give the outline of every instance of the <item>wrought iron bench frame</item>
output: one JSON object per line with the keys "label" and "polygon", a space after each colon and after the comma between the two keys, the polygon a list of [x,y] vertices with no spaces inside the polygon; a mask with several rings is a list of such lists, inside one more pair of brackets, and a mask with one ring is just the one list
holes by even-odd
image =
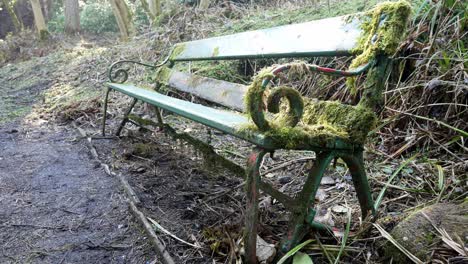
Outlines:
{"label": "wrought iron bench frame", "polygon": [[[235,173],[245,177],[246,185],[246,196],[247,200],[244,237],[245,249],[245,258],[248,263],[256,263],[256,245],[258,218],[258,206],[259,190],[263,191],[282,203],[291,213],[288,235],[282,243],[281,250],[286,252],[296,245],[310,228],[327,229],[326,226],[313,221],[316,212],[313,207],[315,196],[326,168],[334,158],[340,158],[346,163],[349,169],[359,202],[363,219],[370,214],[375,214],[375,209],[364,165],[362,144],[351,144],[337,140],[332,145],[322,146],[298,145],[294,149],[304,149],[316,152],[316,159],[313,166],[310,170],[302,190],[293,198],[277,190],[271,185],[261,180],[259,169],[265,155],[285,146],[276,146],[267,140],[261,141],[262,131],[268,131],[269,126],[263,112],[263,108],[258,101],[247,107],[251,108],[250,117],[260,130],[258,136],[252,137],[221,127],[217,123],[204,120],[200,121],[199,117],[190,113],[183,112],[173,106],[167,106],[164,102],[172,100],[161,95],[156,92],[140,92],[137,87],[118,84],[125,82],[128,76],[127,70],[119,67],[126,63],[135,63],[153,69],[158,69],[165,67],[172,69],[175,63],[181,61],[243,59],[330,56],[352,55],[350,51],[337,50],[333,51],[303,52],[297,52],[274,54],[250,54],[218,55],[218,50],[208,47],[205,53],[212,54],[199,57],[178,51],[182,45],[178,44],[172,50],[165,60],[158,64],[147,64],[135,61],[127,60],[115,62],[109,69],[109,78],[111,82],[106,84],[107,88],[103,109],[102,134],[105,135],[107,104],[110,91],[115,90],[122,92],[134,98],[130,106],[125,113],[122,121],[115,134],[120,135],[122,129],[129,120],[129,116],[137,101],[140,100],[156,106],[157,125],[163,128],[165,132],[177,138],[181,138],[195,145],[204,145],[202,150],[213,156],[215,160],[230,168]],[[249,141],[256,145],[248,158],[246,169],[218,156],[210,146],[184,133],[178,133],[172,128],[164,123],[159,108],[161,108]],[[360,104],[371,108],[378,104],[376,100],[383,91],[386,79],[390,70],[391,61],[388,54],[377,54],[373,59],[355,70],[343,71],[312,65],[307,66],[312,71],[329,75],[350,77],[368,72],[366,81],[371,88],[364,90]],[[291,64],[286,64],[272,70],[273,76],[263,80],[261,88],[265,89],[278,73],[289,70]],[[302,111],[301,100],[282,94],[276,99],[276,104],[282,96],[286,96],[290,104],[290,108]],[[199,44],[211,39],[183,43],[183,45]],[[381,22],[387,18],[382,14]]]}

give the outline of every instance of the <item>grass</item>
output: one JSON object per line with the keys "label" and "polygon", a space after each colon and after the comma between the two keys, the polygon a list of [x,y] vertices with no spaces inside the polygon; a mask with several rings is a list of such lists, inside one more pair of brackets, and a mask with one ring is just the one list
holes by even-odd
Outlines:
{"label": "grass", "polygon": [[27,113],[31,111],[31,105],[36,99],[37,101],[35,91],[41,88],[39,87],[45,84],[46,81],[36,76],[30,76],[28,71],[33,68],[34,63],[30,62],[27,62],[23,64],[26,66],[26,71],[20,67],[11,65],[0,68],[0,124],[12,121],[27,114]]}
{"label": "grass", "polygon": [[389,178],[385,185],[380,192],[375,202],[375,210],[377,211],[385,195],[385,193],[388,187],[396,176],[411,162],[419,156],[419,154],[416,154],[411,157],[403,162],[393,173]]}
{"label": "grass", "polygon": [[356,0],[350,0],[343,4],[343,1],[331,1],[330,6],[326,5],[325,2],[319,2],[305,6],[301,6],[296,8],[284,8],[266,9],[262,8],[247,10],[247,15],[243,16],[240,20],[234,22],[231,26],[225,27],[221,27],[213,33],[216,36],[227,34],[237,33],[246,31],[273,27],[278,26],[304,22],[330,17],[339,16],[363,11],[372,7],[377,3],[383,1],[372,0],[368,1]]}

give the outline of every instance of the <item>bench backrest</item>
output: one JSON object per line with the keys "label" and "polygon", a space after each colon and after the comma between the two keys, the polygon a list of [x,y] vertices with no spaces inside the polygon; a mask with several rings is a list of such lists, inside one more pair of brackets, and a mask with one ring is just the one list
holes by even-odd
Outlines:
{"label": "bench backrest", "polygon": [[[366,81],[359,104],[371,108],[375,107],[380,103],[386,77],[390,69],[391,61],[387,58],[396,51],[405,32],[407,19],[411,11],[409,4],[403,0],[396,2],[390,2],[378,6],[370,13],[363,13],[324,19],[303,23],[283,26],[181,43],[176,45],[165,62],[169,61],[169,67],[180,61],[247,59],[340,56],[359,56],[352,62],[366,64],[370,67],[363,67],[367,72]],[[232,98],[245,94],[245,87],[242,92],[234,95],[233,90],[239,89],[238,85],[230,85],[226,83],[209,88],[213,82],[208,79],[201,79],[187,75],[177,74],[173,71],[163,76],[161,83],[169,84],[174,88],[183,90],[215,103],[239,110],[243,108],[239,97],[234,103]],[[334,74],[340,72],[335,70],[321,67],[316,67],[321,73]],[[364,65],[351,65],[355,70]],[[369,31],[364,33],[362,27]],[[235,96],[224,96],[228,94]]]}
{"label": "bench backrest", "polygon": [[361,21],[356,17],[342,16],[302,23],[246,32],[230,35],[187,42],[177,44],[174,49],[170,58],[171,61],[217,60],[260,58],[312,57],[350,55],[350,52],[356,45],[361,32],[360,25]]}
{"label": "bench backrest", "polygon": [[165,84],[171,87],[175,87],[177,90],[191,94],[208,101],[217,103],[228,108],[243,112],[245,111],[243,99],[248,89],[248,87],[244,85],[211,78],[208,78],[187,73],[175,71],[172,71],[169,78]]}
{"label": "bench backrest", "polygon": [[[206,60],[220,60],[258,58],[315,57],[328,56],[351,55],[351,51],[356,45],[361,32],[360,25],[361,21],[355,16],[342,16],[308,22],[246,32],[224,36],[186,42],[175,45],[169,58],[171,62]],[[247,86],[180,72],[174,70],[170,71],[163,69],[164,80],[158,79],[162,83],[176,89],[241,112],[245,110],[243,98],[247,91]]]}

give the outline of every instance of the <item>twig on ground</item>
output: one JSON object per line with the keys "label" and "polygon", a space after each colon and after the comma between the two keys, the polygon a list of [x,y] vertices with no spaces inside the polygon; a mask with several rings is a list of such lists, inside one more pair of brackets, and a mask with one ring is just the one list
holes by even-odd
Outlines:
{"label": "twig on ground", "polygon": [[202,247],[199,245],[193,244],[186,241],[178,237],[163,227],[153,219],[149,217],[146,218],[155,226],[155,229],[161,231],[166,234],[172,237],[178,241],[182,243],[195,248],[199,249]]}
{"label": "twig on ground", "polygon": [[134,215],[140,222],[144,228],[151,240],[155,247],[156,251],[160,256],[162,258],[161,261],[166,264],[176,264],[172,258],[167,251],[165,247],[161,242],[148,221],[142,212],[138,209],[136,204],[140,204],[140,201],[133,189],[126,180],[123,175],[114,173],[110,170],[108,165],[101,162],[98,156],[97,152],[95,148],[92,144],[91,138],[87,136],[84,130],[79,127],[73,122],[73,127],[75,127],[81,135],[87,139],[86,141],[89,149],[94,157],[100,164],[104,169],[108,175],[117,177],[125,190],[130,209]]}

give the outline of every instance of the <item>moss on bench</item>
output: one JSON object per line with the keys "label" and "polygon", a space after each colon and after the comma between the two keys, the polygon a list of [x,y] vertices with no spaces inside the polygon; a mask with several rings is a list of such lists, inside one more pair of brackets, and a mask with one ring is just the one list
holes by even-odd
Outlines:
{"label": "moss on bench", "polygon": [[[218,61],[214,62],[210,61],[197,61],[190,63],[190,68],[188,63],[179,63],[174,66],[174,69],[183,72],[189,72],[189,68],[193,75],[193,82],[196,83],[199,78],[204,77],[236,83],[246,83],[248,78],[246,76],[239,73],[239,69],[242,63],[238,61]],[[167,85],[170,77],[172,69],[164,66],[158,69],[154,75],[154,79],[159,82]]]}
{"label": "moss on bench", "polygon": [[[310,99],[305,99],[304,114],[301,120],[296,127],[287,126],[277,120],[283,120],[282,113],[279,114],[270,121],[270,130],[263,132],[265,136],[269,137],[278,144],[293,149],[302,144],[309,144],[326,145],[334,140],[339,139],[350,144],[363,144],[369,131],[374,128],[377,121],[377,117],[370,109],[363,107],[346,105],[336,101],[321,101]],[[238,129],[242,133],[258,133],[259,131],[255,124],[250,123]]]}
{"label": "moss on bench", "polygon": [[[351,62],[351,63],[349,68],[353,69],[365,64],[380,54],[391,56],[396,52],[406,31],[407,25],[406,25],[411,12],[411,6],[406,0],[401,0],[396,2],[384,2],[379,4],[374,8],[360,15],[359,16],[362,21],[361,28],[362,32],[356,47],[351,51],[358,56]],[[347,83],[349,88],[355,92],[355,78],[349,78]],[[382,13],[386,15],[386,20],[384,24],[380,25]]]}
{"label": "moss on bench", "polygon": [[[406,26],[411,11],[411,7],[407,1],[402,0],[395,2],[385,2],[378,5],[375,8],[364,13],[363,23],[361,25],[362,33],[358,41],[357,46],[353,49],[353,53],[359,54],[352,62],[350,66],[351,68],[355,68],[368,62],[378,54],[382,52],[386,55],[393,55],[400,45],[402,37],[405,36]],[[386,20],[383,25],[379,25],[382,13],[386,15]]]}
{"label": "moss on bench", "polygon": [[[281,107],[282,111],[269,121],[269,129],[262,131],[266,136],[270,137],[280,145],[284,145],[288,148],[293,148],[299,144],[314,141],[321,145],[337,139],[341,139],[352,144],[363,144],[369,131],[376,125],[377,118],[371,109],[362,104],[356,106],[344,105],[339,102],[325,101],[303,98],[304,104],[304,109],[302,118],[296,127],[291,127],[286,124],[288,119],[295,118],[289,115],[287,107]],[[391,56],[397,50],[406,29],[406,24],[411,12],[411,6],[405,1],[381,3],[373,9],[357,16],[363,21],[361,26],[362,32],[356,47],[352,52],[359,55],[351,62],[350,68],[356,68],[368,62],[379,55]],[[244,100],[246,107],[249,116],[266,108],[264,97],[269,93],[261,86],[264,79],[274,77],[272,71],[275,66],[264,69],[257,74],[249,88]],[[238,130],[244,133],[259,132],[259,128],[251,122]],[[304,64],[298,63],[289,70],[302,76],[309,73],[302,70]],[[355,78],[348,78],[348,87],[355,92]],[[386,14],[384,25],[380,23],[382,14]],[[372,73],[369,78],[375,78]]]}

